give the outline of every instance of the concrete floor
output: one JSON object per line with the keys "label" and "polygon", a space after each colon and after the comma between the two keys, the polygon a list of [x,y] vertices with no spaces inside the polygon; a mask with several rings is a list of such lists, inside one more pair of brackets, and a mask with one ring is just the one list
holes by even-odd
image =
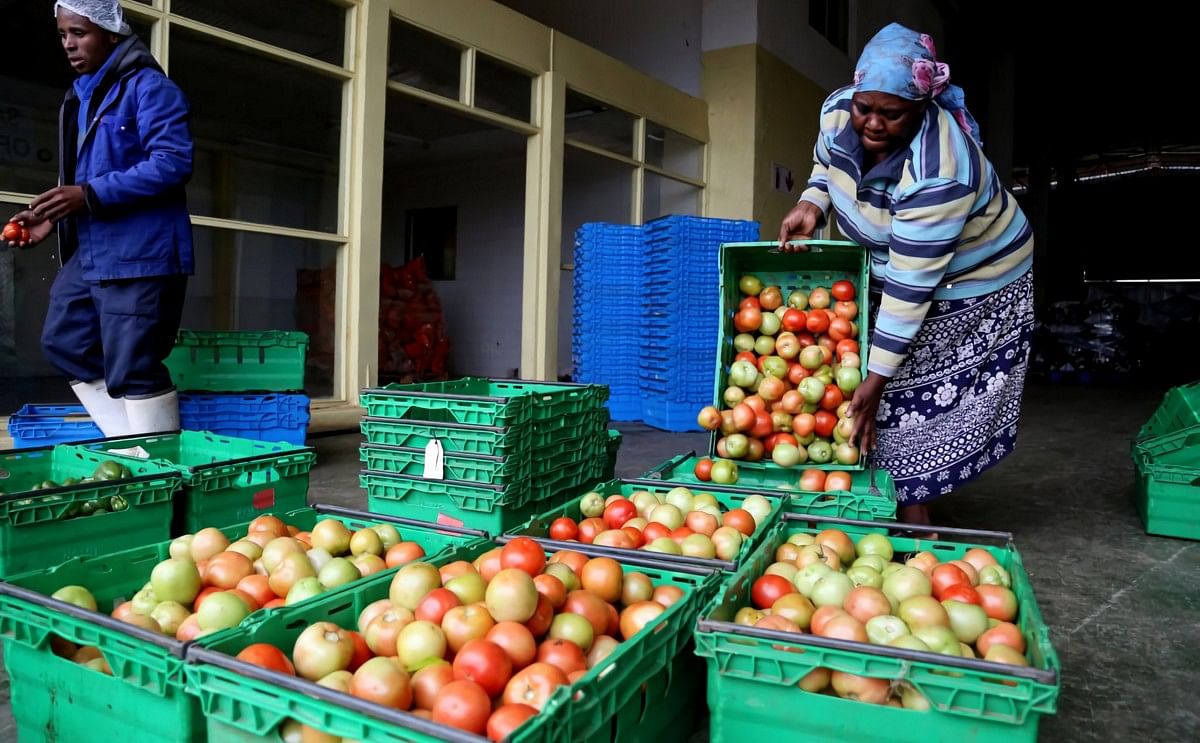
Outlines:
{"label": "concrete floor", "polygon": [[[934,509],[935,523],[1011,531],[1024,558],[1063,667],[1058,715],[1041,720],[1040,741],[1200,741],[1200,709],[1195,690],[1200,687],[1200,543],[1146,536],[1131,503],[1130,438],[1156,407],[1162,391],[1030,386],[1017,449],[1009,459]],[[310,501],[365,509],[366,497],[357,487],[359,435],[349,434],[314,438],[319,458],[311,479]],[[635,476],[674,454],[705,447],[706,437],[700,434],[668,434],[637,424],[616,424],[625,434],[617,469],[618,476]],[[6,674],[0,677],[0,741],[13,740]]]}

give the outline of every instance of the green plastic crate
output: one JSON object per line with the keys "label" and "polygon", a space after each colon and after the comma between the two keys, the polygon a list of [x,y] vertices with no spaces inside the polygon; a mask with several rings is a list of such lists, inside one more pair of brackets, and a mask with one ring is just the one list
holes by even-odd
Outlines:
{"label": "green plastic crate", "polygon": [[592,461],[599,457],[608,458],[609,437],[607,431],[596,433],[590,433],[578,438],[568,439],[537,448],[531,455],[533,477],[544,476],[585,461]]}
{"label": "green plastic crate", "polygon": [[1150,419],[1140,429],[1137,438],[1139,444],[1155,437],[1171,434],[1186,428],[1200,425],[1200,381],[1173,388],[1165,394],[1162,402]]}
{"label": "green plastic crate", "polygon": [[607,435],[607,427],[610,415],[605,407],[578,415],[533,422],[530,444],[534,451],[539,451],[547,447],[551,447],[566,441],[573,441],[596,435]]}
{"label": "green plastic crate", "polygon": [[394,384],[362,391],[360,401],[368,416],[503,427],[524,424],[528,422],[577,415],[599,408],[608,398],[607,388],[600,385],[535,382],[466,377],[458,380],[401,385]]}
{"label": "green plastic crate", "polygon": [[[479,738],[427,723],[408,713],[377,706],[323,688],[305,680],[281,675],[236,661],[233,657],[251,643],[267,642],[288,650],[306,627],[314,621],[329,621],[351,629],[365,606],[388,595],[391,576],[361,583],[355,590],[323,601],[320,597],[302,606],[286,607],[254,624],[213,634],[202,647],[194,646],[188,650],[187,680],[189,689],[198,696],[210,724],[210,743],[233,741],[275,741],[279,726],[290,718],[333,735],[371,743],[420,742],[439,740],[475,741]],[[697,615],[717,586],[717,575],[707,571],[662,568],[654,560],[622,559],[623,569],[645,573],[657,585],[676,585],[684,591],[684,597],[631,640],[621,643],[613,653],[569,688],[558,689],[540,714],[522,726],[510,740],[521,743],[607,740],[619,712],[640,707],[648,681],[659,677],[687,644]],[[457,559],[472,559],[506,540],[481,541],[464,547]],[[214,724],[242,732],[238,737],[214,735]],[[602,550],[583,545],[579,550],[590,555],[604,554]]]}
{"label": "green plastic crate", "polygon": [[[548,539],[550,526],[556,518],[567,517],[579,522],[585,518],[580,510],[580,500],[585,493],[593,491],[607,497],[616,493],[627,497],[641,490],[665,494],[678,485],[672,484],[656,484],[645,481],[631,480],[612,480],[575,491],[566,503],[541,513],[526,523],[510,531],[510,535],[522,535]],[[656,553],[647,553],[666,564],[680,564],[716,570],[732,571],[753,553],[755,548],[775,525],[784,510],[788,499],[784,496],[771,498],[772,508],[764,523],[759,525],[753,537],[744,540],[737,556],[731,561],[687,557]],[[725,492],[696,487],[694,493],[711,493],[721,505],[724,512],[739,507],[749,494]],[[566,548],[567,542],[553,542]],[[622,548],[614,548],[626,552],[630,551]]]}
{"label": "green plastic crate", "polygon": [[[812,518],[786,515],[753,558],[725,585],[704,612],[696,631],[696,652],[707,660],[712,742],[749,740],[804,735],[819,740],[855,740],[880,739],[898,742],[1035,741],[1040,716],[1056,712],[1061,669],[1022,561],[1010,541],[1002,547],[983,546],[1010,572],[1020,609],[1017,623],[1026,639],[1029,668],[1025,668],[888,647],[745,627],[731,623],[737,610],[748,603],[752,584],[773,561],[776,548],[795,532],[813,533],[832,526],[857,537],[875,526],[866,522],[830,522],[811,528],[800,523]],[[873,705],[798,689],[798,681],[818,667],[878,678],[903,679],[918,689],[933,705],[929,712]],[[897,554],[929,549],[943,562],[960,557],[975,544],[889,536]],[[974,541],[1009,534],[930,528],[945,537],[955,534]],[[896,525],[902,529],[921,530],[911,525]]]}
{"label": "green plastic crate", "polygon": [[198,331],[181,329],[178,333],[175,347],[164,362],[176,386],[182,390],[216,392],[301,392],[304,388],[305,361],[309,340],[306,333],[291,331]]}
{"label": "green plastic crate", "polygon": [[[130,730],[138,729],[138,741],[205,741],[205,723],[196,698],[184,693],[183,660],[186,644],[112,619],[108,613],[143,586],[155,564],[169,556],[169,541],[98,557],[76,558],[51,568],[13,577],[0,584],[0,638],[4,643],[5,664],[12,680],[14,713],[21,741],[61,741],[127,738]],[[460,546],[480,540],[483,534],[469,530],[453,530],[334,507],[319,506],[290,512],[274,511],[284,521],[307,531],[321,518],[336,518],[354,529],[385,522],[395,524],[405,540],[421,543],[429,559],[452,558]],[[112,678],[56,656],[49,646],[53,635],[81,645],[98,646],[114,671]],[[84,585],[91,590],[102,613],[90,612],[50,599],[49,595],[64,585]],[[221,529],[230,539],[245,534],[248,523]],[[360,580],[321,595],[327,597],[353,590]],[[251,624],[278,609],[253,613],[244,623]],[[390,580],[393,569],[377,574]]]}
{"label": "green plastic crate", "polygon": [[[444,475],[449,479],[473,483],[500,485],[518,484],[529,480],[531,469],[529,456],[516,454],[501,457],[483,454],[470,454],[454,452],[443,452]],[[360,460],[368,471],[423,477],[425,462],[425,449],[376,445],[368,445],[360,448]]]}
{"label": "green plastic crate", "polygon": [[[181,481],[177,473],[152,462],[126,462],[133,476],[125,479],[85,482],[55,489],[28,492],[30,487],[44,481],[88,477],[109,457],[68,445],[0,453],[0,490],[8,493],[0,496],[0,577],[6,577],[60,562],[72,556],[99,554],[125,548],[132,544],[150,544],[170,537],[172,498]],[[68,516],[90,500],[122,497],[128,506],[125,510],[86,516]]]}
{"label": "green plastic crate", "polygon": [[607,431],[608,437],[607,449],[609,460],[608,467],[605,472],[605,479],[613,479],[615,476],[616,466],[618,461],[619,451],[623,437],[621,432],[615,429],[611,429]]}
{"label": "green plastic crate", "polygon": [[[738,286],[740,277],[750,273],[760,278],[765,286],[780,285],[785,300],[791,290],[803,289],[809,290],[818,286],[829,288],[834,281],[845,279],[853,283],[857,291],[856,300],[860,310],[857,318],[862,377],[867,377],[867,351],[870,339],[868,301],[869,273],[869,251],[851,242],[810,240],[805,242],[810,250],[802,253],[781,253],[776,242],[728,243],[721,246],[720,257],[721,294],[720,299],[720,324],[713,400],[718,409],[724,409],[723,394],[727,386],[728,373],[737,353],[733,345],[734,329],[731,321],[743,297]],[[806,465],[813,468],[832,470],[851,470],[864,469],[865,465],[861,458],[858,464],[850,466],[836,464]],[[709,454],[715,456],[718,432],[710,437]]]}
{"label": "green plastic crate", "polygon": [[147,460],[117,452],[139,447],[148,453],[151,461],[179,472],[183,486],[181,496],[176,502],[173,534],[191,533],[209,526],[222,526],[247,522],[264,512],[275,510],[292,511],[306,506],[310,471],[315,461],[315,450],[309,447],[222,436],[204,432],[184,431],[180,433],[107,439],[82,445],[92,450],[104,452],[125,462]]}
{"label": "green plastic crate", "polygon": [[1134,503],[1147,533],[1163,536],[1200,540],[1200,447],[1192,446],[1183,449],[1175,450],[1158,459],[1141,447],[1134,447],[1135,480]]}
{"label": "green plastic crate", "polygon": [[895,521],[897,512],[896,490],[893,478],[884,470],[874,471],[874,485],[879,494],[871,492],[871,470],[850,471],[852,482],[850,491],[817,492],[801,490],[798,485],[803,468],[785,469],[773,466],[768,467],[759,463],[737,462],[739,477],[734,485],[725,485],[701,481],[693,474],[698,457],[693,452],[673,457],[651,469],[637,479],[651,482],[662,481],[715,491],[749,494],[757,493],[769,496],[786,494],[789,498],[785,512],[871,521]]}
{"label": "green plastic crate", "polygon": [[369,417],[363,417],[359,428],[369,444],[407,447],[423,449],[432,440],[440,441],[445,452],[479,454],[506,457],[527,452],[532,431],[529,427],[498,427],[461,424],[433,423]]}
{"label": "green plastic crate", "polygon": [[598,457],[547,475],[523,487],[504,487],[447,480],[429,480],[417,477],[366,471],[360,473],[360,485],[367,490],[369,510],[374,513],[394,514],[429,522],[480,529],[490,534],[500,534],[527,521],[540,511],[563,502],[568,492],[586,483],[598,480],[607,463],[607,459]]}

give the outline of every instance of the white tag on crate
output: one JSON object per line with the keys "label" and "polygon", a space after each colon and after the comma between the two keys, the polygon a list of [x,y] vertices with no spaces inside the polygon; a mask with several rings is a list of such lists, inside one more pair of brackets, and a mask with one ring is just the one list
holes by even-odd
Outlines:
{"label": "white tag on crate", "polygon": [[444,452],[443,447],[440,441],[436,439],[431,439],[425,448],[424,478],[440,480],[444,479]]}
{"label": "white tag on crate", "polygon": [[140,446],[124,449],[112,449],[108,451],[114,454],[130,456],[145,459],[150,459],[150,454],[144,448]]}

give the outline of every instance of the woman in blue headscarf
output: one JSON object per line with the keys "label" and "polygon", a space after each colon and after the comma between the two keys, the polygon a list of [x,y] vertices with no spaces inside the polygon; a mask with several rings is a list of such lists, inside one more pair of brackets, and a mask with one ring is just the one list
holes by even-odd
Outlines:
{"label": "woman in blue headscarf", "polygon": [[966,108],[962,90],[949,84],[949,66],[938,61],[931,37],[892,23],[870,39],[857,63],[853,84],[833,93],[823,104],[812,174],[798,204],[784,218],[778,235],[783,250],[804,250],[802,241],[824,225],[832,208],[842,233],[871,251],[873,327],[867,377],[855,392],[850,410],[855,420],[853,439],[896,479],[903,522],[930,523],[926,504],[964,484],[1007,455],[1014,446],[1033,325],[1032,261],[1033,239],[1029,222],[981,149],[978,126]]}

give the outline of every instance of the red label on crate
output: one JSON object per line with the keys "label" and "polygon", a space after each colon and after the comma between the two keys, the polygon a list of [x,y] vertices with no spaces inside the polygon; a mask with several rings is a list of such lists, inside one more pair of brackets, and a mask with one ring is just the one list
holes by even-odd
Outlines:
{"label": "red label on crate", "polygon": [[258,492],[254,494],[252,499],[253,507],[258,510],[263,510],[274,506],[275,502],[275,488],[270,488]]}
{"label": "red label on crate", "polygon": [[464,526],[464,522],[445,515],[446,514],[439,513],[435,522],[442,525],[449,525],[457,527],[461,527]]}

